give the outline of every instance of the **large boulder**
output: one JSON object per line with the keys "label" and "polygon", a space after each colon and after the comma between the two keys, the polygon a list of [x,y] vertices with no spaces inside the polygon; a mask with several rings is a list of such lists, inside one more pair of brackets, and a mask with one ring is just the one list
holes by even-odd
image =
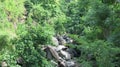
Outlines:
{"label": "large boulder", "polygon": [[52,37],[52,41],[53,45],[58,46],[59,44],[59,43],[56,37]]}
{"label": "large boulder", "polygon": [[67,52],[63,50],[60,50],[60,56],[66,60],[70,60],[71,59],[71,55]]}
{"label": "large boulder", "polygon": [[58,51],[62,50],[67,49],[67,47],[63,45],[59,45],[56,47],[56,51]]}
{"label": "large boulder", "polygon": [[1,67],[8,67],[8,65],[6,61],[2,61],[1,63]]}
{"label": "large boulder", "polygon": [[58,61],[60,58],[60,57],[57,52],[54,48],[53,46],[45,46],[47,47],[43,50],[46,52],[46,57],[51,60],[54,58],[55,59]]}
{"label": "large boulder", "polygon": [[48,60],[52,60],[53,58],[52,53],[51,53],[49,48],[47,46],[44,50],[46,53],[46,57]]}
{"label": "large boulder", "polygon": [[59,45],[65,45],[66,44],[66,40],[61,36],[57,36],[58,42],[59,40]]}
{"label": "large boulder", "polygon": [[74,61],[66,61],[66,63],[67,67],[76,67],[76,65]]}

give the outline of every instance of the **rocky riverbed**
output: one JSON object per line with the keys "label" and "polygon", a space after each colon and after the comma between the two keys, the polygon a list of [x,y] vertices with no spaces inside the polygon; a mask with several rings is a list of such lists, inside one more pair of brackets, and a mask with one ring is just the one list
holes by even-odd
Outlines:
{"label": "rocky riverbed", "polygon": [[53,37],[52,36],[52,41],[54,46],[46,45],[48,46],[43,46],[43,48],[42,48],[46,53],[46,57],[49,61],[50,59],[52,63],[56,65],[56,67],[79,67],[77,63],[74,59],[74,58],[77,54],[77,51],[76,53],[75,49],[70,48],[64,45],[72,43],[74,41],[72,39],[65,35],[59,36],[61,35]]}

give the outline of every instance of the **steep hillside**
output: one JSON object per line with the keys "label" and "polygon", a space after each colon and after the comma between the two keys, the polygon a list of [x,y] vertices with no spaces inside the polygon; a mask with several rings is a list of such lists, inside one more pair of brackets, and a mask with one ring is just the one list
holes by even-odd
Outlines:
{"label": "steep hillside", "polygon": [[118,0],[0,0],[0,67],[120,67],[120,1]]}

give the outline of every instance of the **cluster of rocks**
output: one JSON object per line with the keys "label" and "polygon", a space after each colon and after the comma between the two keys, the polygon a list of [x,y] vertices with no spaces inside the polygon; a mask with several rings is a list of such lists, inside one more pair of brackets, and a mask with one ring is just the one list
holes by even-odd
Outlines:
{"label": "cluster of rocks", "polygon": [[[68,44],[73,42],[73,40],[67,36],[66,35],[62,35],[60,36],[59,34],[58,36],[52,37],[52,41],[54,46],[50,45],[43,45],[42,50],[44,50],[46,53],[46,58],[57,67],[79,67],[76,62],[73,58],[79,53],[75,52],[77,51],[73,49],[65,46],[65,44]],[[16,60],[18,65],[23,66],[21,67],[26,67],[24,61],[22,57],[18,57]],[[8,67],[8,66],[6,62],[7,61],[3,61],[1,64],[1,67]]]}
{"label": "cluster of rocks", "polygon": [[72,43],[74,41],[66,35],[57,35],[53,37],[52,36],[52,41],[55,46],[69,44],[67,43]]}
{"label": "cluster of rocks", "polygon": [[65,44],[71,43],[74,41],[72,39],[65,35],[61,36],[52,37],[53,44],[56,46],[49,46],[51,45],[43,46],[43,49],[46,53],[46,57],[49,61],[50,59],[52,63],[56,65],[56,67],[79,67],[76,65],[76,61],[73,60],[74,56],[77,54],[75,50],[71,48],[65,46]]}

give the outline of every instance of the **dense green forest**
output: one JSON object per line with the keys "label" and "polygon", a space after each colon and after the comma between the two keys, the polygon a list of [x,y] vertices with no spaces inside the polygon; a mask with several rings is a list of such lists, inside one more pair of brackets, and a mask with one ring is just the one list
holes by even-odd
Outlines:
{"label": "dense green forest", "polygon": [[[0,0],[0,67],[56,67],[51,61],[46,58],[46,54],[44,50],[42,49],[43,45],[45,46],[49,45],[51,46],[55,46],[53,40],[52,42],[52,37],[54,37],[58,35],[63,35],[65,34],[73,40],[72,44],[71,42],[63,45],[72,49],[75,49],[78,54],[77,55],[74,59],[77,62],[78,66],[73,66],[76,67],[120,67],[120,0]],[[21,65],[16,61],[19,57],[23,59]]]}

